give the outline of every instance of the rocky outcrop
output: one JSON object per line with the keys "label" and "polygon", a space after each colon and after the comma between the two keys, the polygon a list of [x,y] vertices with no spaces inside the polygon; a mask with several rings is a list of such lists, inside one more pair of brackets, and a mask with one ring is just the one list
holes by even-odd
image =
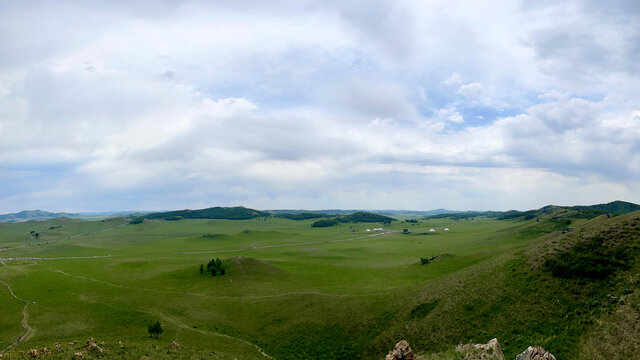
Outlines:
{"label": "rocky outcrop", "polygon": [[176,341],[172,341],[168,346],[169,349],[176,349],[180,348],[180,346]]}
{"label": "rocky outcrop", "polygon": [[542,348],[537,346],[533,347],[529,346],[525,351],[517,356],[515,360],[556,360],[555,356],[554,356],[547,351]]}
{"label": "rocky outcrop", "polygon": [[505,360],[504,353],[503,355],[502,348],[495,337],[486,344],[460,344],[456,347],[456,351],[463,355],[463,360]]}
{"label": "rocky outcrop", "polygon": [[394,350],[390,351],[388,355],[385,358],[385,360],[413,360],[414,356],[413,351],[406,340],[402,340],[396,344]]}
{"label": "rocky outcrop", "polygon": [[[461,355],[461,360],[506,360],[498,340],[495,337],[486,344],[460,344],[456,347],[456,351]],[[402,340],[396,344],[394,350],[389,352],[384,360],[414,360],[414,355],[413,351],[406,340]],[[555,356],[538,346],[529,346],[526,350],[517,356],[515,360],[556,360]],[[423,358],[420,355],[417,359]]]}
{"label": "rocky outcrop", "polygon": [[91,352],[97,352],[101,353],[104,351],[103,350],[96,342],[93,338],[91,338],[87,340],[85,345],[85,349]]}

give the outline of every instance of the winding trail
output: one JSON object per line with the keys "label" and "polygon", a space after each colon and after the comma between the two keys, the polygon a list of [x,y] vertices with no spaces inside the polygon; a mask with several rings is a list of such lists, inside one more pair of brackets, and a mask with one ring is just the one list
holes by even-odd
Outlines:
{"label": "winding trail", "polygon": [[[211,331],[207,331],[195,328],[192,327],[182,322],[179,318],[161,313],[156,313],[140,309],[138,311],[144,312],[153,315],[157,316],[168,322],[173,324],[179,329],[176,335],[176,341],[180,330],[185,329],[201,333],[207,335],[227,338],[232,340],[241,342],[256,348],[263,356],[269,359],[274,359],[267,354],[258,346],[246,340],[228,335]],[[163,292],[178,295],[183,295],[183,293],[162,291],[153,289],[137,288],[128,287],[104,281],[90,278],[78,275],[69,274],[61,270],[58,270],[48,267],[49,270],[71,277],[87,281],[97,282],[101,284],[130,290]],[[190,293],[189,295],[194,295],[206,297],[211,297],[203,294]]]}
{"label": "winding trail", "polygon": [[330,240],[318,241],[314,241],[295,243],[287,243],[283,244],[273,245],[256,246],[236,249],[218,250],[205,251],[189,252],[181,252],[178,254],[183,255],[209,254],[222,253],[237,252],[254,250],[261,249],[279,248],[283,247],[298,246],[311,245],[331,243],[335,243],[353,241],[370,241],[372,237],[379,236],[400,232],[396,230],[391,230],[358,237],[354,237],[345,239]]}
{"label": "winding trail", "polygon": [[135,291],[145,291],[180,296],[193,296],[211,299],[226,300],[255,300],[294,296],[299,296],[314,295],[332,297],[366,297],[385,294],[388,292],[382,292],[359,294],[340,294],[328,293],[317,291],[301,291],[264,295],[221,296],[215,296],[192,292],[182,293],[184,292],[171,291],[148,288],[136,287],[131,287],[91,278],[79,275],[70,274],[61,270],[52,268],[47,266],[50,271],[55,272],[70,277],[86,281],[94,282],[112,287]]}
{"label": "winding trail", "polygon": [[250,342],[246,340],[228,335],[216,332],[194,328],[184,323],[179,319],[173,316],[168,315],[160,313],[153,313],[146,310],[145,312],[149,314],[157,316],[168,322],[173,324],[180,329],[190,330],[196,332],[206,335],[226,338],[232,340],[237,341],[256,348],[259,353],[265,357],[269,359],[275,359],[269,355],[262,349],[257,345]]}
{"label": "winding trail", "polygon": [[[21,321],[21,326],[27,331],[19,339],[12,343],[4,349],[0,351],[0,356],[6,351],[17,345],[20,341],[25,342],[32,338],[37,331],[28,324],[29,316],[28,308],[30,301],[23,299],[14,294],[11,285],[1,280],[0,279],[0,283],[6,286],[9,290],[11,296],[20,301],[24,302],[25,304],[22,311],[23,317]],[[0,262],[5,268],[6,268],[5,262]]]}

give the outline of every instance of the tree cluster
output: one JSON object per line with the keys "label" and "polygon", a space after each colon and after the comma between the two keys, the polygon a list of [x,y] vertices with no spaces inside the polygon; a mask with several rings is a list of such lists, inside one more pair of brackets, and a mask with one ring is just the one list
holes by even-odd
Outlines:
{"label": "tree cluster", "polygon": [[163,332],[164,331],[159,321],[154,322],[156,323],[150,323],[147,325],[148,333],[149,333],[151,338],[152,337],[159,338],[159,337]]}
{"label": "tree cluster", "polygon": [[[210,272],[212,276],[221,275],[225,275],[226,271],[222,264],[221,260],[218,258],[214,259],[211,259],[208,263],[206,267],[206,272]],[[200,273],[203,274],[205,273],[205,268],[203,264],[201,264],[200,267]]]}

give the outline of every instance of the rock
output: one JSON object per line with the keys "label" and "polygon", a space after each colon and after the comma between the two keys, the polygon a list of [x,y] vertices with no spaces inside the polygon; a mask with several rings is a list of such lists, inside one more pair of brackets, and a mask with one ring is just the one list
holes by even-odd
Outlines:
{"label": "rock", "polygon": [[87,350],[93,352],[103,352],[103,350],[96,342],[93,338],[90,338],[90,339],[86,341],[85,348]]}
{"label": "rock", "polygon": [[176,341],[172,341],[168,346],[169,349],[176,349],[180,348],[180,346]]}
{"label": "rock", "polygon": [[500,345],[495,337],[486,344],[460,344],[456,347],[456,351],[461,353],[464,355],[463,360],[505,360],[505,358]]}
{"label": "rock", "polygon": [[537,346],[533,347],[529,346],[525,351],[517,356],[515,360],[556,360],[555,356],[554,356],[547,351],[542,348]]}
{"label": "rock", "polygon": [[33,358],[37,358],[39,354],[37,349],[30,349],[27,354],[29,357]]}
{"label": "rock", "polygon": [[59,343],[55,343],[54,346],[55,349],[57,350],[61,350],[61,347]]}
{"label": "rock", "polygon": [[389,353],[385,358],[385,360],[413,360],[414,356],[413,352],[409,344],[406,340],[402,340],[396,344],[394,350],[389,352]]}
{"label": "rock", "polygon": [[83,353],[81,352],[77,352],[74,354],[74,358],[83,358]]}
{"label": "rock", "polygon": [[45,347],[44,346],[41,350],[40,348],[40,353],[44,356],[52,354],[51,353],[51,351]]}

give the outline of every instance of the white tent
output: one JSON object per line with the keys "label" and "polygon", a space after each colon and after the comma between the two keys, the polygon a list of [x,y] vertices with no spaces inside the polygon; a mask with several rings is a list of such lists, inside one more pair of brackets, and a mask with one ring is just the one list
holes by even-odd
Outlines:
{"label": "white tent", "polygon": [[444,228],[444,231],[449,231],[449,228]]}
{"label": "white tent", "polygon": [[428,230],[431,232],[435,232],[436,230],[432,228],[433,229]]}

